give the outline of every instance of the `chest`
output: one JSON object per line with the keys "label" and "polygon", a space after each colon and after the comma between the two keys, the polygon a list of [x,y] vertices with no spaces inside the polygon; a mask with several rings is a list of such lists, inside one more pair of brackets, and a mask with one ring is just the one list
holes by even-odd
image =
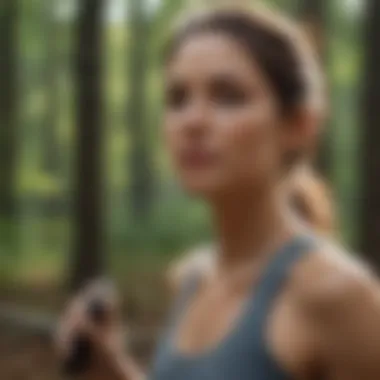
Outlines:
{"label": "chest", "polygon": [[184,300],[158,350],[152,376],[153,380],[217,380],[285,380],[289,379],[308,380],[313,378],[310,364],[314,356],[315,338],[313,328],[309,326],[295,296],[291,269],[305,253],[305,245],[309,240],[295,239],[286,244],[270,261],[263,270],[257,281],[252,280],[250,286],[235,289],[222,287],[200,297],[190,289],[184,291]]}
{"label": "chest", "polygon": [[212,292],[196,299],[191,303],[166,338],[165,342],[160,349],[155,368],[157,375],[154,379],[160,380],[195,379],[250,379],[261,380],[307,379],[311,378],[309,361],[313,354],[313,337],[293,303],[290,295],[286,291],[276,299],[269,311],[265,312],[255,300],[246,294],[237,295],[230,292]]}
{"label": "chest", "polygon": [[173,339],[173,343],[177,350],[187,355],[198,355],[204,352],[208,351],[217,346],[234,333],[243,318],[250,301],[247,291],[242,292],[238,292],[233,289],[223,286],[215,286],[207,290],[194,299],[189,305],[182,317],[179,321]]}

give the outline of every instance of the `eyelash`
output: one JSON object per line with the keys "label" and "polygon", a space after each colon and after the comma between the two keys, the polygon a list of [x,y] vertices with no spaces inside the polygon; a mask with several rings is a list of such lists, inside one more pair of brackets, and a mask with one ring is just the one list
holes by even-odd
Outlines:
{"label": "eyelash", "polygon": [[[216,87],[211,90],[210,96],[214,104],[218,104],[224,106],[238,106],[244,104],[247,99],[247,95],[240,89],[224,86],[220,86],[219,88]],[[174,110],[178,110],[185,106],[188,101],[190,97],[190,92],[183,88],[179,88],[166,91],[165,103],[167,107]]]}
{"label": "eyelash", "polygon": [[224,88],[214,89],[214,94],[213,92],[212,97],[215,102],[215,103],[227,106],[238,106],[242,104],[246,101],[246,97],[247,98],[245,93],[239,89],[232,88],[228,88]]}

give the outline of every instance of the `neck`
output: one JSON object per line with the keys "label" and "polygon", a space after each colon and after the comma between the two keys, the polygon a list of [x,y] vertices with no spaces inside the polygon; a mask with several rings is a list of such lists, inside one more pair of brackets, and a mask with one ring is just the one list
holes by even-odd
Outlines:
{"label": "neck", "polygon": [[224,268],[229,269],[233,266],[237,266],[256,256],[258,259],[271,253],[289,237],[291,233],[291,229],[287,221],[284,204],[278,191],[255,193],[249,191],[233,196],[229,195],[227,199],[220,200],[213,203],[212,207],[219,244],[220,270]]}

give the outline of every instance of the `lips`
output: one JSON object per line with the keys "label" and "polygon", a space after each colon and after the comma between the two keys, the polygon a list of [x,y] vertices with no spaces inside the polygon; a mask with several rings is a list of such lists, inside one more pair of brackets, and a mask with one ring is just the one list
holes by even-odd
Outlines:
{"label": "lips", "polygon": [[184,151],[180,154],[180,161],[182,166],[189,168],[201,168],[209,166],[215,162],[216,155],[209,151],[197,149],[190,150]]}

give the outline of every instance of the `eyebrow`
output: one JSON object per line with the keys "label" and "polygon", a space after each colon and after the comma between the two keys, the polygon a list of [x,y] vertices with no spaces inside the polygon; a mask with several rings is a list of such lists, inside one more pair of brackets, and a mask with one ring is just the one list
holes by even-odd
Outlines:
{"label": "eyebrow", "polygon": [[216,74],[211,77],[211,81],[216,82],[222,82],[222,83],[226,82],[230,83],[233,82],[241,84],[246,84],[247,82],[244,76],[238,74],[238,75],[228,72],[224,72],[226,73],[220,73]]}
{"label": "eyebrow", "polygon": [[[234,82],[239,84],[243,84],[243,85],[247,83],[247,82],[244,75],[244,77],[238,74],[237,75],[233,73],[229,72],[225,71],[227,72],[220,72],[215,74],[209,75],[211,76],[207,78],[209,83],[210,82],[229,83]],[[166,88],[174,86],[182,85],[186,85],[187,80],[178,76],[172,76],[168,75],[165,82],[166,86],[165,85]],[[170,86],[167,85],[170,84]]]}

